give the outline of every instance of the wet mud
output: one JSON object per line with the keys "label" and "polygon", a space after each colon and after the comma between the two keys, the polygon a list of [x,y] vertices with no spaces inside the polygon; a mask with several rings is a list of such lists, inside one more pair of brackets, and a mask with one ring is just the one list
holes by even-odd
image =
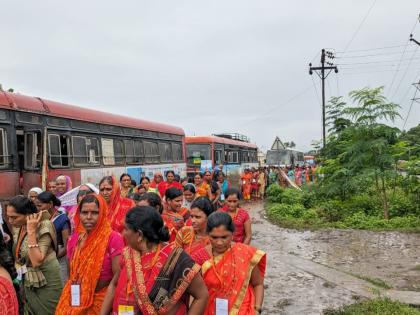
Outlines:
{"label": "wet mud", "polygon": [[268,253],[268,259],[264,308],[266,314],[322,314],[325,309],[339,306],[356,302],[360,297],[356,295],[352,291],[324,280],[307,272],[285,260],[285,254],[296,256],[361,277],[376,278],[384,281],[395,289],[402,290],[420,291],[420,234],[410,234],[391,232],[375,232],[348,230],[299,231],[281,228],[268,222],[263,211],[264,206],[262,201],[243,205],[249,211],[253,221],[253,237],[252,244]]}

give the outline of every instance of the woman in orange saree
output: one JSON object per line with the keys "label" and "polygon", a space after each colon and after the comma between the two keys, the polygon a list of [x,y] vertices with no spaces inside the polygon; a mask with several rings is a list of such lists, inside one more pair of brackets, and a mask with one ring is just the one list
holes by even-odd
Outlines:
{"label": "woman in orange saree", "polygon": [[178,247],[182,248],[190,255],[199,250],[203,248],[209,244],[209,240],[208,235],[206,229],[208,216],[214,211],[213,207],[210,201],[207,197],[199,197],[192,203],[191,210],[191,218],[192,226],[184,226],[178,233],[176,237],[175,244]]}
{"label": "woman in orange saree", "polygon": [[190,214],[188,210],[182,207],[183,197],[183,191],[174,187],[170,187],[172,188],[167,189],[165,194],[166,202],[166,206],[162,214],[162,218],[164,222],[170,233],[170,243],[174,242],[177,234],[180,229],[184,226],[187,219],[189,218]]}
{"label": "woman in orange saree", "polygon": [[100,181],[99,186],[100,195],[104,198],[107,203],[108,208],[108,212],[107,217],[111,224],[111,228],[115,231],[122,233],[123,227],[123,222],[125,215],[128,211],[130,209],[135,206],[134,201],[130,199],[121,197],[120,185],[114,176],[106,176]]}
{"label": "woman in orange saree", "polygon": [[[70,260],[70,272],[69,279],[66,283],[56,309],[56,315],[75,315],[79,314],[88,315],[92,315],[99,314],[100,309],[105,296],[107,287],[112,279],[114,274],[118,272],[118,262],[123,246],[123,241],[120,234],[112,230],[107,218],[107,208],[105,200],[100,195],[87,195],[81,201],[75,217],[76,231],[68,243],[68,253]],[[75,285],[79,287],[79,304],[73,300],[74,296],[72,293]]]}
{"label": "woman in orange saree", "polygon": [[244,173],[241,177],[241,184],[243,197],[245,201],[250,201],[251,197],[251,185],[252,175],[248,169],[246,169],[245,168]]}
{"label": "woman in orange saree", "polygon": [[234,225],[230,216],[223,212],[215,212],[209,216],[207,226],[211,245],[206,247],[201,254],[197,252],[197,256],[203,258],[206,254],[209,258],[202,265],[202,272],[203,278],[209,291],[209,301],[204,315],[212,315],[216,314],[216,306],[224,314],[246,315],[261,314],[264,292],[264,279],[266,264],[266,253],[244,244],[231,242],[234,229]]}
{"label": "woman in orange saree", "polygon": [[196,191],[196,197],[208,197],[210,201],[213,197],[210,185],[205,181],[203,180],[203,176],[201,173],[197,173],[194,177],[194,183]]}
{"label": "woman in orange saree", "polygon": [[[115,275],[109,288],[101,310],[101,315],[116,314],[140,314],[147,315],[168,314],[185,315],[202,314],[207,303],[208,293],[199,272],[200,268],[183,250],[165,242],[169,239],[168,229],[164,227],[162,219],[154,208],[147,206],[139,206],[130,210],[126,215],[124,233],[128,246],[123,251],[123,255],[120,262],[121,272]],[[193,299],[190,305],[190,294]]]}

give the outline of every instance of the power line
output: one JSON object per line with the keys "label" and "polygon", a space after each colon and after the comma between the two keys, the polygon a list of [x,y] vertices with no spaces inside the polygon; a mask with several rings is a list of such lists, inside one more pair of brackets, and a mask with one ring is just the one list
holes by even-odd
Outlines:
{"label": "power line", "polygon": [[247,121],[245,121],[245,123],[249,123],[262,119],[266,118],[269,115],[276,110],[277,110],[281,107],[286,105],[298,98],[309,92],[313,87],[312,84],[308,86],[305,89],[291,97],[283,103],[279,105],[276,105],[272,107],[260,115],[251,119]]}
{"label": "power line", "polygon": [[353,35],[348,43],[345,47],[344,52],[346,52],[348,48],[349,48],[351,44],[358,34],[363,25],[377,1],[378,0],[374,0],[368,10],[366,14],[360,23]]}
{"label": "power line", "polygon": [[[389,96],[389,94],[392,90],[392,88],[396,78],[399,71],[399,66],[398,66],[394,74],[390,85],[388,91],[387,96]],[[410,41],[410,39],[408,39],[404,48],[404,50],[400,58],[399,64],[401,64],[401,60],[402,61],[405,54],[405,52]],[[418,21],[417,18],[414,24],[410,33],[411,34],[412,34],[417,24]]]}
{"label": "power line", "polygon": [[[370,54],[350,56],[346,55],[342,56],[338,56],[335,58],[340,59],[351,59],[364,58],[380,56],[396,55],[404,53],[402,52],[404,51],[399,51],[397,52],[388,52],[384,53]],[[415,50],[411,50],[407,52],[412,52]]]}
{"label": "power line", "polygon": [[407,115],[404,122],[402,130],[403,129],[404,131],[409,116],[411,112],[412,107],[415,101],[419,100],[417,99],[416,98],[417,92],[419,91],[420,87],[420,80],[419,83],[412,84],[416,87],[414,94],[414,95],[410,104],[409,109],[407,113]]}
{"label": "power line", "polygon": [[405,47],[405,45],[396,45],[392,46],[386,46],[373,48],[363,49],[356,50],[340,51],[335,52],[338,54],[349,54],[357,52],[371,51],[380,50],[391,49]]}
{"label": "power line", "polygon": [[413,53],[409,63],[404,72],[402,77],[400,79],[396,89],[395,90],[391,98],[391,99],[394,98],[394,97],[398,91],[400,87],[402,82],[404,79],[407,73],[409,68],[410,68],[411,61],[413,60],[419,46],[418,45]]}
{"label": "power line", "polygon": [[399,61],[400,63],[396,65],[399,66],[402,60],[403,61],[410,61],[414,59],[420,59],[420,57],[418,58],[413,58],[415,56],[411,56],[413,57],[408,59],[398,60],[391,60],[373,61],[363,62],[345,63],[340,63],[336,65],[355,65],[372,64],[376,64],[392,62],[397,62]]}

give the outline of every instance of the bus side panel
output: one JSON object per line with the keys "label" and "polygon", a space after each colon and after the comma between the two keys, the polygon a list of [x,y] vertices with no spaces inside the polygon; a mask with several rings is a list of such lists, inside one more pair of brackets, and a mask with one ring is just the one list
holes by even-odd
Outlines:
{"label": "bus side panel", "polygon": [[70,177],[72,181],[72,184],[73,188],[79,186],[81,183],[81,170],[79,169],[49,169],[48,174],[47,189],[48,187],[48,181],[53,180],[54,180],[60,175],[66,175]]}
{"label": "bus side panel", "polygon": [[19,172],[15,171],[4,171],[0,172],[0,200],[7,200],[14,196],[19,194]]}
{"label": "bus side panel", "polygon": [[23,181],[23,186],[22,186],[24,195],[27,195],[30,189],[34,187],[37,187],[42,188],[41,185],[41,175],[39,172],[35,171],[23,171],[22,177]]}

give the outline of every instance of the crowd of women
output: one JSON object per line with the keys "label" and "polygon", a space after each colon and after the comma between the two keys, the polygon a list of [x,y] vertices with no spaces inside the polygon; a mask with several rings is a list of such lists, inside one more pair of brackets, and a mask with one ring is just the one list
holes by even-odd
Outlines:
{"label": "crowd of women", "polygon": [[118,181],[114,176],[106,176],[96,185],[86,184],[73,188],[69,177],[62,175],[50,183],[48,192],[34,187],[27,196],[15,196],[6,206],[5,224],[1,227],[0,240],[0,310],[7,310],[7,314],[125,314],[258,314],[262,311],[266,254],[250,245],[252,237],[250,214],[240,206],[241,192],[232,188],[222,172],[197,174],[191,180],[181,178],[170,170],[164,176],[157,172],[153,178],[143,177],[137,185],[128,174],[122,174]]}

